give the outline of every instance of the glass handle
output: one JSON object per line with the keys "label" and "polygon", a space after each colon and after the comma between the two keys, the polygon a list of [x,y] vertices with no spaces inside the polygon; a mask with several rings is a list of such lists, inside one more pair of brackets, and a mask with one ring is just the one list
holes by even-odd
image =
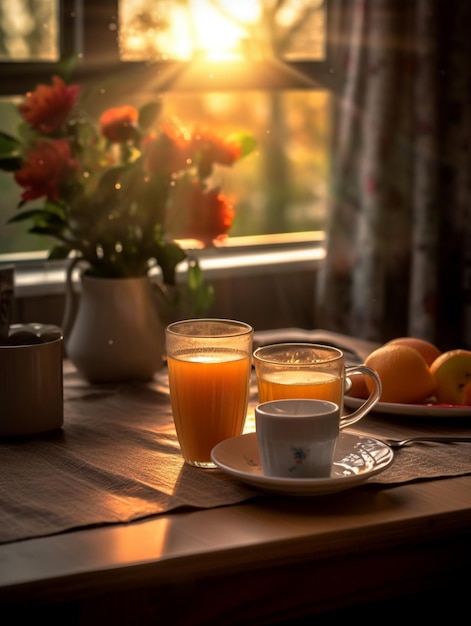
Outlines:
{"label": "glass handle", "polygon": [[382,391],[381,381],[377,373],[370,368],[362,365],[361,365],[347,367],[345,371],[347,377],[349,376],[361,374],[369,376],[374,382],[374,388],[373,390],[363,404],[351,414],[345,416],[341,416],[340,423],[340,430],[341,430],[357,422],[365,416],[376,405],[380,398]]}

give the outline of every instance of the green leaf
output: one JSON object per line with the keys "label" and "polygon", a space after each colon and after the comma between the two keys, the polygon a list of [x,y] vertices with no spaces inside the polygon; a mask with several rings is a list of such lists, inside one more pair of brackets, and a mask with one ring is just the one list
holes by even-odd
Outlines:
{"label": "green leaf", "polygon": [[0,131],[0,169],[9,172],[13,172],[20,169],[22,161],[21,156],[21,142],[16,138]]}
{"label": "green leaf", "polygon": [[143,130],[148,129],[159,115],[162,109],[162,100],[158,100],[153,102],[150,102],[141,107],[139,111],[139,124]]}
{"label": "green leaf", "polygon": [[257,142],[254,136],[247,132],[238,132],[230,135],[229,140],[237,143],[240,147],[241,151],[239,159],[243,158],[254,152],[257,146]]}
{"label": "green leaf", "polygon": [[0,169],[6,172],[12,173],[20,169],[22,164],[22,159],[19,157],[0,157]]}
{"label": "green leaf", "polygon": [[18,150],[21,146],[20,141],[16,138],[4,132],[0,131],[0,154],[6,153],[9,154],[14,150]]}
{"label": "green leaf", "polygon": [[7,223],[16,223],[31,219],[39,212],[40,212],[44,211],[41,209],[31,209],[33,210],[26,211],[16,214],[7,220]]}
{"label": "green leaf", "polygon": [[175,283],[175,267],[186,258],[186,254],[175,242],[159,242],[153,251],[154,253],[154,257],[161,269],[164,283],[174,285]]}
{"label": "green leaf", "polygon": [[202,271],[198,262],[193,258],[189,264],[187,280],[187,284],[190,290],[195,291],[202,285],[203,281],[203,276]]}
{"label": "green leaf", "polygon": [[67,83],[69,83],[71,78],[72,73],[77,65],[78,61],[78,55],[75,54],[64,58],[59,61],[57,65],[57,75],[63,79]]}
{"label": "green leaf", "polygon": [[50,251],[48,257],[49,260],[62,260],[67,258],[70,252],[70,247],[65,245],[55,245]]}
{"label": "green leaf", "polygon": [[35,224],[29,229],[29,233],[37,235],[55,237],[59,239],[61,238],[62,228],[61,226],[52,224],[46,225]]}
{"label": "green leaf", "polygon": [[187,277],[187,285],[190,293],[192,309],[192,313],[194,316],[198,316],[206,311],[212,303],[214,298],[214,289],[212,285],[207,285],[204,281],[203,274],[200,265],[196,259],[190,259]]}
{"label": "green leaf", "polygon": [[32,220],[36,223],[50,222],[59,225],[66,226],[66,222],[57,211],[43,208],[38,208],[36,209],[25,210],[15,215],[8,220],[7,223],[15,223],[27,220]]}

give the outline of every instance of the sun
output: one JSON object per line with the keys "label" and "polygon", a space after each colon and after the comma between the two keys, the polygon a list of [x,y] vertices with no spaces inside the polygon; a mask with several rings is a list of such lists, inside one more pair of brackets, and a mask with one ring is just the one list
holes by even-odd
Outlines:
{"label": "sun", "polygon": [[248,27],[254,24],[259,20],[261,10],[260,3],[255,0],[210,0],[190,0],[190,7],[194,32],[193,33],[197,51],[206,61],[218,61],[241,60],[243,43],[248,37]]}
{"label": "sun", "polygon": [[159,58],[184,61],[195,60],[206,62],[223,61],[243,61],[245,49],[257,24],[261,22],[262,8],[262,0],[188,0],[184,2],[166,2],[161,5],[153,0],[123,0],[120,4],[121,36],[121,54],[129,61],[148,57],[154,51]]}

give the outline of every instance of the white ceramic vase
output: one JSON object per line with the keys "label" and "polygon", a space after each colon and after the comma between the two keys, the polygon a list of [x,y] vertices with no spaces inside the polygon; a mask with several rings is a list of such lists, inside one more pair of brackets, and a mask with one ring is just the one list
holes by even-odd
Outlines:
{"label": "white ceramic vase", "polygon": [[101,383],[136,380],[145,381],[152,379],[154,373],[163,366],[164,348],[164,327],[158,312],[158,300],[154,291],[155,287],[149,277],[125,278],[96,278],[82,273],[81,280],[81,293],[75,290],[72,281],[73,263],[67,274],[66,305],[63,327],[65,340],[66,354],[81,374],[92,383]]}

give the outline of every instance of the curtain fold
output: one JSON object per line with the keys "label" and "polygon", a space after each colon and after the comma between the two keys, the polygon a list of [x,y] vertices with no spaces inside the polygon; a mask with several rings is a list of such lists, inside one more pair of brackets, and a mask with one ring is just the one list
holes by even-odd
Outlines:
{"label": "curtain fold", "polygon": [[435,343],[444,350],[459,347],[471,348],[471,40],[471,3],[461,0],[332,0],[330,20],[331,56],[334,94],[332,127],[333,131],[329,218],[327,229],[326,256],[317,284],[318,326],[380,342],[404,335],[421,337]]}

